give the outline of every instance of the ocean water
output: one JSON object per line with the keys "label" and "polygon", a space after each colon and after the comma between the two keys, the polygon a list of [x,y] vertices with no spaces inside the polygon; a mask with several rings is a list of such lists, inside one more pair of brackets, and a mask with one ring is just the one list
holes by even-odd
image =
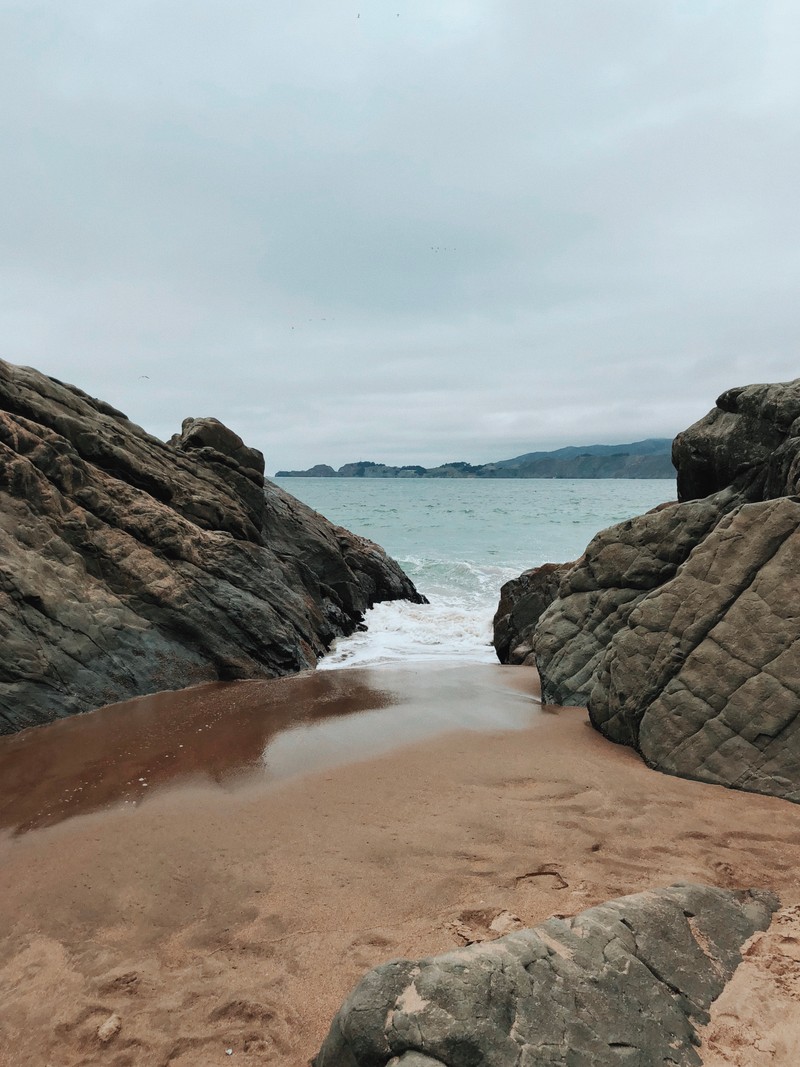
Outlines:
{"label": "ocean water", "polygon": [[502,584],[531,566],[577,559],[596,532],[676,497],[675,483],[667,480],[410,480],[284,478],[275,482],[335,523],[377,542],[398,562],[431,604],[421,605],[402,603],[379,604],[366,615],[367,631],[339,641],[320,664],[321,669],[349,666],[371,666],[417,660],[497,662],[491,643],[491,624]]}

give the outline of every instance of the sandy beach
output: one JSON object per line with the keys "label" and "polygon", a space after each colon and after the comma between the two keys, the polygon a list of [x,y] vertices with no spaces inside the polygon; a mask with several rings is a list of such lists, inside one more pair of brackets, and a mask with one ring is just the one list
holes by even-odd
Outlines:
{"label": "sandy beach", "polygon": [[649,770],[632,751],[609,744],[591,729],[582,709],[540,708],[535,699],[535,672],[520,667],[425,667],[329,672],[271,683],[231,683],[159,698],[161,730],[142,728],[153,706],[136,702],[0,741],[0,930],[0,1061],[5,1066],[260,1064],[296,1067],[314,1055],[341,1000],[366,969],[390,958],[440,953],[481,935],[499,912],[508,911],[526,926],[631,892],[686,879],[728,887],[767,887],[777,892],[785,906],[768,933],[755,938],[735,979],[716,1006],[702,1052],[705,1064],[751,1067],[800,1063],[800,808],[778,800],[667,777]]}

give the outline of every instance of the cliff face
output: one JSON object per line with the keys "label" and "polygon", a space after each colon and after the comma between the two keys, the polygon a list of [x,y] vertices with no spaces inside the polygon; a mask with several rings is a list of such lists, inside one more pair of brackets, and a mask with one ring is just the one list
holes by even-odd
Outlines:
{"label": "cliff face", "polygon": [[313,666],[335,637],[354,631],[367,607],[382,599],[421,599],[408,579],[379,547],[332,524],[264,479],[264,458],[215,419],[189,419],[168,444],[155,439],[110,406],[38,372],[0,362],[0,734],[132,696],[207,680],[275,676]]}
{"label": "cliff face", "polygon": [[635,746],[652,766],[675,774],[800,800],[800,503],[800,380],[779,385],[757,385],[725,392],[712,412],[675,439],[673,450],[681,501],[597,534],[580,560],[565,572],[551,602],[517,638],[518,645],[529,648],[541,674],[544,699],[553,702],[588,705],[592,723],[611,740]]}

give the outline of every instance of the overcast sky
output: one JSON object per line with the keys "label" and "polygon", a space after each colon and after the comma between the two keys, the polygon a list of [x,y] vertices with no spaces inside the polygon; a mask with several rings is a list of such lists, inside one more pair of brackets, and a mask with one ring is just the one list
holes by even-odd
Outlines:
{"label": "overcast sky", "polygon": [[216,415],[266,454],[267,470],[364,459],[429,465],[456,458],[482,463],[541,448],[672,435],[705,413],[728,386],[800,375],[800,5],[790,0],[90,0],[0,0],[2,356],[74,383],[112,403],[157,436],[169,437],[186,416]]}

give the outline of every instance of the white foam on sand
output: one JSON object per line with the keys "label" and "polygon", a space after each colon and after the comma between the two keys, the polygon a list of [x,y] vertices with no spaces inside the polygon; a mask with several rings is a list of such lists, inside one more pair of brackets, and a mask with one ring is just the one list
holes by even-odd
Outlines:
{"label": "white foam on sand", "polygon": [[430,604],[413,604],[405,601],[380,603],[366,613],[365,620],[367,630],[339,640],[319,664],[318,669],[331,669],[346,666],[373,666],[400,661],[458,660],[479,663],[496,663],[497,659],[491,644],[492,633],[491,624],[495,604],[476,604],[456,594],[449,595],[429,593]]}
{"label": "white foam on sand", "polygon": [[450,560],[409,556],[398,561],[417,589],[429,599],[430,604],[418,605],[403,601],[379,603],[365,614],[366,630],[338,640],[319,664],[317,669],[331,669],[349,666],[376,666],[398,662],[443,661],[454,660],[478,663],[498,663],[492,644],[492,620],[497,609],[501,586],[510,579],[517,577],[524,568],[516,563],[512,566],[463,560]]}

